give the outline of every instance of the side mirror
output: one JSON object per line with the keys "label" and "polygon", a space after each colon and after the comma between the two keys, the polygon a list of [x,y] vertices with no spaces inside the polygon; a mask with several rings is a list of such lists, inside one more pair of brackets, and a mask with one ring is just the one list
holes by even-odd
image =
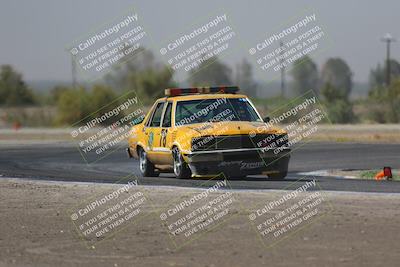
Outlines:
{"label": "side mirror", "polygon": [[263,118],[264,122],[266,123],[270,122],[270,117],[266,116],[268,117]]}

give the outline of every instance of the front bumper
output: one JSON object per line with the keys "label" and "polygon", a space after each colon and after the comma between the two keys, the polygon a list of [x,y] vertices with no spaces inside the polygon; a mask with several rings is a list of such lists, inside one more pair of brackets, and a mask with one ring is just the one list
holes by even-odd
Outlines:
{"label": "front bumper", "polygon": [[287,172],[291,149],[285,147],[274,151],[255,148],[249,149],[236,149],[224,150],[204,151],[194,152],[185,155],[188,164],[191,170],[194,175],[201,175],[220,174],[221,172],[229,176],[238,176],[256,174],[260,174],[264,172]]}

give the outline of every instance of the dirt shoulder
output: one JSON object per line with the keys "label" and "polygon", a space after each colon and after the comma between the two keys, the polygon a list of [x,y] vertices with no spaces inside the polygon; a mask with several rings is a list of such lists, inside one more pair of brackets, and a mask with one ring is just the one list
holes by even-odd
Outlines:
{"label": "dirt shoulder", "polygon": [[0,183],[0,210],[2,219],[0,221],[0,266],[259,266],[263,265],[276,266],[377,266],[384,262],[386,266],[397,266],[400,256],[398,242],[400,235],[398,228],[400,224],[400,194],[365,194],[355,193],[321,192],[329,205],[322,205],[319,210],[324,215],[272,246],[266,247],[261,240],[259,235],[249,220],[249,215],[256,211],[255,207],[261,207],[266,203],[279,198],[284,191],[233,191],[236,200],[229,211],[230,219],[191,242],[177,249],[172,241],[167,228],[160,219],[160,212],[167,209],[171,200],[187,199],[187,195],[202,192],[198,190],[178,188],[138,187],[151,200],[151,204],[144,204],[142,210],[145,218],[132,223],[110,238],[89,247],[79,238],[68,211],[80,202],[96,195],[103,194],[119,186],[99,184],[86,184],[43,182],[1,178]]}

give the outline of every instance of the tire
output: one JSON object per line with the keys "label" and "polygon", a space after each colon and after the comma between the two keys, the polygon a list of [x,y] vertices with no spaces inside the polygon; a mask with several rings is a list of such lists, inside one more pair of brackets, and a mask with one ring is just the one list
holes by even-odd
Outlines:
{"label": "tire", "polygon": [[284,180],[284,179],[287,175],[287,171],[282,171],[284,172],[280,172],[268,174],[268,178],[271,180]]}
{"label": "tire", "polygon": [[139,161],[139,167],[141,174],[143,177],[147,177],[158,176],[158,173],[155,172],[155,168],[154,166],[147,158],[146,152],[141,148],[138,149]]}
{"label": "tire", "polygon": [[186,179],[191,177],[191,173],[190,169],[187,164],[184,160],[180,152],[177,148],[174,148],[172,154],[173,152],[173,168],[175,176],[180,179]]}

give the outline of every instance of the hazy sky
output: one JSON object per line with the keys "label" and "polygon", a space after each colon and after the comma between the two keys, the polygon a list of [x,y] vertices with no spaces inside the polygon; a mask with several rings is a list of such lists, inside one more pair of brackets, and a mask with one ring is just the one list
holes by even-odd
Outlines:
{"label": "hazy sky", "polygon": [[[224,10],[235,22],[237,35],[251,44],[261,39],[267,33],[309,6],[314,9],[319,19],[324,23],[333,43],[328,50],[314,58],[319,65],[329,57],[342,57],[348,62],[354,74],[354,81],[367,81],[370,68],[383,61],[385,54],[385,46],[379,39],[387,32],[400,39],[400,1],[368,1],[364,0],[342,1],[256,1],[209,1],[205,0],[189,1],[153,1],[149,0],[139,1],[117,0],[68,0],[64,1],[52,0],[1,0],[0,7],[0,64],[11,64],[24,75],[26,80],[70,80],[70,56],[65,50],[67,45],[80,36],[85,35],[92,29],[120,15],[129,7],[134,6],[146,26],[146,30],[156,42],[175,35],[193,21],[217,10]],[[247,50],[223,60],[233,64],[248,55]],[[400,42],[392,44],[392,57],[400,61]]]}

